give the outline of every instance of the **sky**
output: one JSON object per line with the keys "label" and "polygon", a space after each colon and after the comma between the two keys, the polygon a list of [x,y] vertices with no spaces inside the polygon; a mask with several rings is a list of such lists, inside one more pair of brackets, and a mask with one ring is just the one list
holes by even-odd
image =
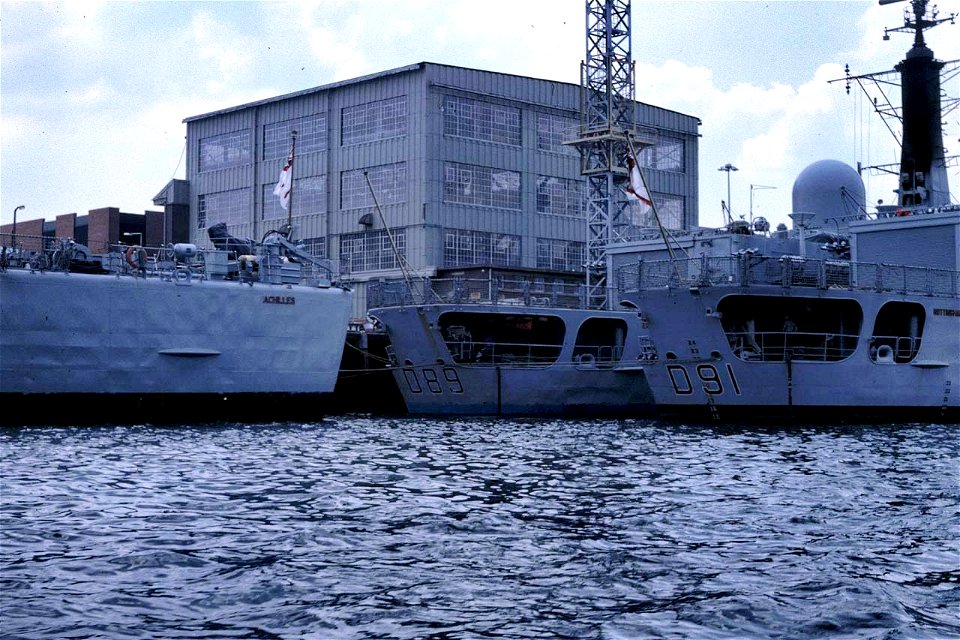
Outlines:
{"label": "sky", "polygon": [[[579,68],[586,54],[585,0],[324,0],[313,2],[117,1],[3,2],[0,14],[0,223],[12,223],[14,207],[24,205],[19,221],[110,206],[132,213],[158,209],[151,200],[172,178],[185,178],[185,117],[425,61],[579,84]],[[803,169],[817,160],[836,159],[855,167],[899,162],[897,144],[856,85],[847,96],[843,81],[845,64],[856,75],[892,69],[913,43],[910,35],[894,34],[884,43],[884,27],[901,27],[907,2],[880,7],[876,0],[631,1],[632,56],[636,64],[636,100],[699,117],[700,224],[722,225],[721,200],[726,200],[729,176],[731,209],[738,216],[762,216],[774,223],[789,222],[793,181]],[[927,33],[927,42],[940,60],[960,59],[960,25],[943,24]],[[867,171],[864,175],[868,203],[893,200],[894,181]],[[944,139],[948,155],[960,153],[960,108],[945,120]],[[960,195],[960,169],[955,162],[948,174],[954,202]],[[940,16],[960,12],[960,0],[938,0]],[[960,78],[943,86],[948,96],[960,97]],[[736,172],[717,171],[728,162],[739,168]]]}

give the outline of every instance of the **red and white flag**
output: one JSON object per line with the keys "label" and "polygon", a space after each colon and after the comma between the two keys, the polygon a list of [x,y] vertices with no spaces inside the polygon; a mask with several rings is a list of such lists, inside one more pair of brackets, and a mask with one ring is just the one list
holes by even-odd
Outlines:
{"label": "red and white flag", "polygon": [[288,159],[281,172],[279,180],[273,192],[280,200],[280,204],[283,209],[287,210],[289,206],[290,194],[292,186],[292,173],[293,159],[291,155]]}
{"label": "red and white flag", "polygon": [[632,155],[627,157],[627,163],[629,171],[629,184],[625,190],[627,194],[631,199],[639,201],[648,207],[652,207],[653,203],[647,190],[638,165]]}

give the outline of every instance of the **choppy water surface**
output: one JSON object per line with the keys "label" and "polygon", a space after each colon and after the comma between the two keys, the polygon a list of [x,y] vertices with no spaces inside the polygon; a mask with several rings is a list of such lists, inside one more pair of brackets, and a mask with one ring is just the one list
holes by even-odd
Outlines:
{"label": "choppy water surface", "polygon": [[1,429],[0,540],[0,634],[5,638],[924,638],[960,637],[958,426],[740,428],[672,425],[648,421],[428,421],[346,417],[311,424]]}

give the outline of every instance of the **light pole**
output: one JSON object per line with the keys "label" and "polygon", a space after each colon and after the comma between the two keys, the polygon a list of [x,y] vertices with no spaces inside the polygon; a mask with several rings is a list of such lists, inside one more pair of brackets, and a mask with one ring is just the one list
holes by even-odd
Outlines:
{"label": "light pole", "polygon": [[142,233],[138,232],[125,232],[120,235],[126,237],[133,236],[137,236],[137,241],[138,239],[137,245],[142,247]]}
{"label": "light pole", "polygon": [[753,194],[755,190],[768,189],[776,189],[776,186],[770,186],[750,184],[750,208],[749,215],[751,226],[753,221]]}
{"label": "light pole", "polygon": [[730,183],[730,172],[735,171],[739,169],[730,163],[726,163],[717,170],[727,172],[727,200],[726,202],[729,221],[732,221],[731,194]]}
{"label": "light pole", "polygon": [[20,205],[15,207],[13,215],[13,221],[11,233],[11,244],[12,248],[16,249],[16,232],[17,214],[20,209],[25,209],[25,205]]}

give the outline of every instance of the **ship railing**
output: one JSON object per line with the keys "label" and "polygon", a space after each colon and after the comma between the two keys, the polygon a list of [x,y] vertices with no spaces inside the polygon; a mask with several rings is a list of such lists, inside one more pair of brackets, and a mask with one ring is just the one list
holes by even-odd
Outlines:
{"label": "ship railing", "polygon": [[556,362],[562,349],[562,345],[554,344],[494,342],[472,341],[447,341],[447,346],[454,361],[459,364],[524,366],[537,367],[547,366]]}
{"label": "ship railing", "polygon": [[1,232],[0,237],[0,268],[13,267],[27,267],[45,270],[53,268],[52,255],[65,242],[51,236],[6,232]]}
{"label": "ship railing", "polygon": [[796,256],[759,256],[752,253],[733,256],[647,261],[624,265],[618,269],[615,280],[619,295],[665,288],[694,288],[716,286],[750,287],[757,286],[803,287],[809,288],[889,291],[907,294],[954,297],[960,295],[960,271],[914,266],[813,259]]}
{"label": "ship railing", "polygon": [[[524,307],[534,307],[568,309],[588,309],[587,289],[583,284],[557,283],[535,283],[524,280],[499,278],[485,279],[471,279],[455,277],[447,279],[435,279],[427,281],[415,281],[409,285],[402,281],[382,281],[369,283],[368,292],[368,308],[411,306],[423,304],[494,305]],[[614,292],[611,287],[607,294],[612,297]]]}
{"label": "ship railing", "polygon": [[734,356],[746,361],[771,362],[784,362],[787,358],[798,361],[836,362],[850,357],[857,349],[859,334],[826,333],[787,331],[776,332],[725,332]]}
{"label": "ship railing", "polygon": [[101,267],[108,272],[137,277],[156,277],[186,285],[195,280],[236,280],[242,283],[258,282],[277,285],[296,284],[311,286],[330,286],[331,275],[337,273],[335,261],[316,259],[312,262],[293,262],[283,259],[278,250],[262,252],[255,257],[245,256],[237,257],[233,251],[195,247],[188,245],[188,249],[178,248],[173,245],[158,247],[143,246],[143,254],[134,253],[129,261],[125,254],[132,246],[124,244],[110,244],[107,253],[101,257]]}

